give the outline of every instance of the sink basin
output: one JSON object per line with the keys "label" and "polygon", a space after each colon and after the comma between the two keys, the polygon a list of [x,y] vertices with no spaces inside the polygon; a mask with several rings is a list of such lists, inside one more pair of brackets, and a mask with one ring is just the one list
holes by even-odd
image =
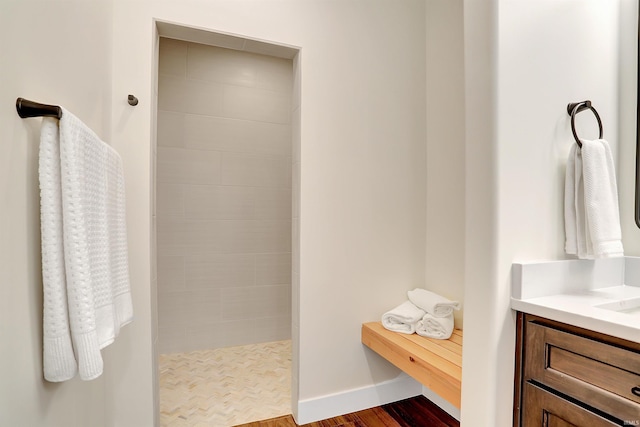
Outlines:
{"label": "sink basin", "polygon": [[640,314],[640,297],[632,298],[600,304],[593,306],[596,308],[610,310],[622,313],[631,314]]}

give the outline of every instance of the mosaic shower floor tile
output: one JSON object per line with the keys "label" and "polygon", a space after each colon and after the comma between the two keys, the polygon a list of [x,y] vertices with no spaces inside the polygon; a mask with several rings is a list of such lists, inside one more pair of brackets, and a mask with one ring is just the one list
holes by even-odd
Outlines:
{"label": "mosaic shower floor tile", "polygon": [[160,426],[165,427],[226,427],[291,414],[291,340],[282,341],[184,353],[164,354],[159,356],[160,381]]}

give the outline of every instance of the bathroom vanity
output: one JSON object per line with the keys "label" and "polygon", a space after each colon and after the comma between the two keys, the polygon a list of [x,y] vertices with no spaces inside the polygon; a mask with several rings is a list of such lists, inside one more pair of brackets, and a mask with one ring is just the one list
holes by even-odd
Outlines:
{"label": "bathroom vanity", "polygon": [[520,312],[518,316],[519,356],[516,375],[516,416],[523,427],[536,426],[586,426],[591,427],[625,425],[640,425],[640,344]]}
{"label": "bathroom vanity", "polygon": [[517,311],[517,332],[514,410],[514,426],[524,427],[541,426],[574,426],[597,427],[601,426],[640,425],[640,285],[640,258],[627,258],[593,261],[576,260],[539,263],[514,264],[512,286],[512,308]]}

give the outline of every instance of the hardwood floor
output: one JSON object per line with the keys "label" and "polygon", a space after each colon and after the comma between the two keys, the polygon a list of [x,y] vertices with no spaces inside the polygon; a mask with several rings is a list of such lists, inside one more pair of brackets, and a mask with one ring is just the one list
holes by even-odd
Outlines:
{"label": "hardwood floor", "polygon": [[361,411],[325,420],[298,426],[291,415],[240,425],[234,427],[459,427],[459,422],[427,399],[422,396],[416,397]]}

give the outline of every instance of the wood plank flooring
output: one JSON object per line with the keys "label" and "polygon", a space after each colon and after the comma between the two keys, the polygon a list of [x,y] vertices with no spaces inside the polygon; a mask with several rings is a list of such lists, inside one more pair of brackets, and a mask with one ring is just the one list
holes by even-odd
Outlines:
{"label": "wood plank flooring", "polygon": [[291,415],[235,426],[236,427],[459,427],[459,422],[423,396],[416,397],[361,411],[325,420],[298,426]]}

